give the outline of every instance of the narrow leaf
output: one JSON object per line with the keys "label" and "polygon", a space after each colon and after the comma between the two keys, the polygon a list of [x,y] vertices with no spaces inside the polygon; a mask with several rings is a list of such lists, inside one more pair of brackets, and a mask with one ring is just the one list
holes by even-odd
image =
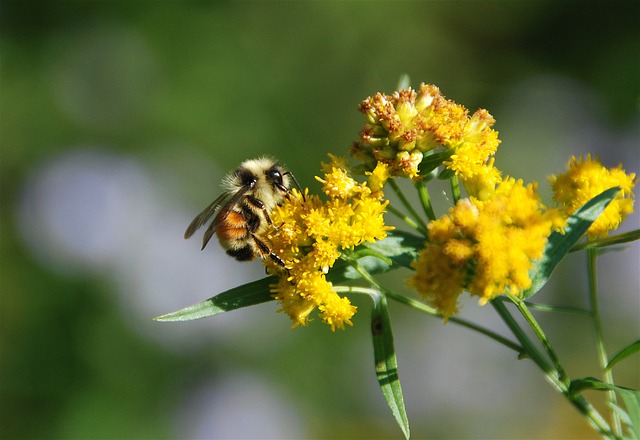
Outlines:
{"label": "narrow leaf", "polygon": [[623,349],[615,355],[613,357],[610,361],[606,367],[606,369],[609,369],[620,361],[639,351],[640,351],[640,340],[638,340]]}
{"label": "narrow leaf", "polygon": [[592,377],[581,378],[572,380],[569,387],[569,394],[576,395],[586,390],[607,391],[613,391],[621,395],[621,396],[628,395],[640,397],[640,393],[636,390],[607,383]]}
{"label": "narrow leaf", "polygon": [[216,315],[228,311],[263,303],[273,300],[269,290],[269,284],[276,282],[276,278],[272,276],[228,290],[213,297],[178,311],[170,313],[154,318],[157,321],[188,321]]}
{"label": "narrow leaf", "polygon": [[640,392],[628,388],[606,383],[592,377],[586,377],[571,381],[568,392],[572,395],[576,395],[585,390],[612,391],[616,392],[620,397],[624,403],[626,413],[622,413],[622,409],[614,405],[614,410],[620,415],[622,420],[628,425],[629,431],[633,434],[633,438],[640,438]]}
{"label": "narrow leaf", "polygon": [[453,149],[447,149],[447,150],[429,155],[425,156],[421,163],[419,165],[419,174],[422,176],[432,173],[435,169],[442,165],[443,162],[449,159],[455,150]]}
{"label": "narrow leaf", "polygon": [[452,170],[447,168],[445,168],[438,174],[437,179],[442,180],[448,180],[454,177],[456,172]]}
{"label": "narrow leaf", "polygon": [[630,242],[635,241],[640,239],[640,229],[636,229],[628,232],[615,235],[607,237],[600,238],[576,245],[572,248],[570,252],[574,252],[585,249],[598,248],[605,248],[611,246]]}
{"label": "narrow leaf", "polygon": [[[229,290],[203,301],[180,310],[154,318],[158,321],[187,321],[212,316],[228,311],[263,303],[273,300],[269,290],[269,285],[277,282],[277,277],[271,276]],[[424,239],[408,233],[394,230],[388,237],[383,240],[372,243],[368,243],[357,248],[353,253],[357,256],[361,250],[363,255],[359,260],[360,264],[364,265],[370,273],[382,273],[402,266],[407,268],[415,257],[417,253],[416,249],[421,247]],[[336,284],[361,277],[347,262],[339,260],[331,269],[327,276],[328,280]],[[372,256],[378,254],[384,258]],[[368,255],[366,251],[371,251]]]}
{"label": "narrow leaf", "polygon": [[607,190],[595,197],[585,204],[569,218],[563,233],[555,232],[551,234],[547,243],[544,254],[538,263],[531,276],[532,282],[532,286],[523,293],[523,298],[526,299],[530,297],[540,290],[546,283],[554,270],[558,264],[584,234],[590,226],[600,215],[617,194],[620,190],[619,186]]}
{"label": "narrow leaf", "polygon": [[374,350],[375,368],[378,381],[385,399],[404,435],[407,440],[410,436],[409,424],[405,408],[401,386],[398,375],[397,360],[394,347],[393,337],[386,299],[383,295],[372,295],[374,302],[374,307],[372,311],[372,318],[371,327]]}
{"label": "narrow leaf", "polygon": [[624,422],[628,425],[630,433],[632,434],[632,438],[640,439],[640,393],[630,393],[622,394],[621,397],[624,403],[624,405],[629,419]]}

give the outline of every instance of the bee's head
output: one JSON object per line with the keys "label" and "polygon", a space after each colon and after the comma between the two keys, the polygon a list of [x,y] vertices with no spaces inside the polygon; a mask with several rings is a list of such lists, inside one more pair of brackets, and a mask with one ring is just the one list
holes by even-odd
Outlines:
{"label": "bee's head", "polygon": [[278,164],[274,164],[274,165],[265,171],[264,173],[266,181],[274,190],[274,191],[278,191],[284,194],[289,191],[290,181],[290,174],[283,167]]}

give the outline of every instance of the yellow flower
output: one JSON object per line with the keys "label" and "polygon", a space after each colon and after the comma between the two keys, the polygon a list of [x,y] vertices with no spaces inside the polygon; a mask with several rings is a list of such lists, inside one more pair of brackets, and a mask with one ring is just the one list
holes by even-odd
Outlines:
{"label": "yellow flower", "polygon": [[473,198],[460,200],[447,215],[433,221],[428,225],[429,241],[414,264],[415,274],[410,280],[410,284],[432,305],[440,311],[446,319],[458,311],[457,298],[465,290],[477,297],[482,305],[508,290],[517,295],[532,285],[528,274],[535,260],[541,257],[551,229],[558,226],[558,211],[546,209],[540,201],[535,184],[526,185],[520,180],[508,178],[498,184],[491,198],[483,201]]}
{"label": "yellow flower", "polygon": [[603,166],[597,157],[594,161],[589,153],[587,159],[572,157],[568,164],[568,171],[564,174],[548,177],[554,192],[554,200],[560,204],[565,210],[567,215],[571,215],[585,203],[609,188],[619,186],[622,190],[607,207],[597,220],[591,225],[587,232],[589,238],[605,236],[612,230],[618,228],[627,215],[633,211],[634,198],[633,187],[637,181],[635,173],[626,174],[621,165],[615,168],[608,169]]}
{"label": "yellow flower", "polygon": [[368,122],[360,133],[360,142],[354,144],[351,149],[351,156],[364,162],[370,170],[381,163],[385,164],[391,177],[407,177],[413,179],[421,179],[419,168],[427,152],[438,148],[455,150],[445,165],[464,179],[470,179],[481,172],[478,168],[485,166],[496,150],[499,143],[496,131],[491,128],[495,121],[486,110],[479,110],[470,117],[465,107],[445,98],[437,87],[433,85],[421,84],[419,91],[408,88],[395,92],[391,95],[378,93],[364,100],[358,109],[365,115]]}
{"label": "yellow flower", "polygon": [[323,184],[323,190],[327,196],[341,198],[346,198],[351,196],[352,192],[356,189],[357,183],[354,179],[349,176],[345,166],[346,161],[333,155],[329,154],[331,161],[329,164],[322,164],[325,172],[325,178],[323,179],[317,177],[315,178]]}
{"label": "yellow flower", "polygon": [[384,163],[388,168],[389,175],[419,179],[419,166],[423,158],[423,153],[451,142],[459,142],[467,119],[467,111],[463,106],[445,99],[436,86],[421,84],[419,91],[408,88],[395,92],[391,95],[378,93],[364,100],[358,109],[365,115],[368,122],[360,133],[360,142],[355,144],[350,151],[353,157],[366,163],[372,169],[379,163]]}
{"label": "yellow flower", "polygon": [[467,270],[464,262],[460,263],[446,256],[442,247],[435,244],[427,243],[414,264],[416,271],[414,276],[409,279],[409,285],[413,287],[434,307],[444,315],[445,319],[457,313],[458,309],[457,301],[459,296],[462,292]]}
{"label": "yellow flower", "polygon": [[[277,283],[271,286],[272,295],[282,304],[282,310],[293,320],[293,326],[306,325],[313,310],[318,309],[320,318],[334,330],[352,324],[351,319],[356,309],[347,298],[339,296],[325,276],[345,249],[351,249],[365,242],[383,239],[391,228],[385,225],[383,215],[388,202],[381,200],[381,188],[373,193],[366,183],[359,183],[350,176],[344,159],[330,155],[331,162],[323,165],[324,177],[316,179],[323,183],[323,191],[329,198],[324,203],[317,195],[309,195],[306,190],[303,198],[295,189],[281,206],[276,207],[271,214],[273,226],[267,234],[273,252],[285,262],[286,270]],[[273,271],[278,271],[278,267],[270,260],[265,260],[265,264]],[[381,180],[384,176],[384,169],[375,172]]]}
{"label": "yellow flower", "polygon": [[461,140],[457,144],[453,143],[448,146],[455,149],[449,160],[443,162],[447,168],[455,172],[458,177],[464,182],[478,179],[478,175],[484,177],[490,174],[493,163],[493,160],[488,170],[487,165],[489,161],[494,155],[500,142],[498,138],[498,132],[491,128],[496,121],[485,109],[480,109],[473,114],[466,122]]}

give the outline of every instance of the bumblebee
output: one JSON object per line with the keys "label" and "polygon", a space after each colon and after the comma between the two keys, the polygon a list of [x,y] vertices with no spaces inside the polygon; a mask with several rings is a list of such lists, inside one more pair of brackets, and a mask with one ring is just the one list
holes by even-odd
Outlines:
{"label": "bumblebee", "polygon": [[206,247],[213,235],[217,235],[220,244],[227,254],[239,261],[250,261],[258,257],[264,259],[269,258],[280,267],[285,267],[285,263],[272,251],[267,243],[260,237],[272,222],[269,214],[273,208],[281,203],[289,192],[293,183],[302,192],[296,178],[280,164],[271,158],[265,157],[245,161],[222,181],[225,191],[199,214],[195,217],[184,233],[184,238],[188,239],[212,217],[214,219],[203,234],[202,250]]}

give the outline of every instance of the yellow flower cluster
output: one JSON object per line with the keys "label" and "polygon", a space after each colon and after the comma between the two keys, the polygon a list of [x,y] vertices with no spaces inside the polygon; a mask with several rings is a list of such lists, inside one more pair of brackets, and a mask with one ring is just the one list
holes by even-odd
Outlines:
{"label": "yellow flower cluster", "polygon": [[330,282],[326,280],[326,274],[340,256],[343,249],[351,249],[365,242],[371,242],[385,238],[387,231],[393,228],[385,225],[383,215],[388,202],[382,200],[381,185],[386,178],[386,168],[382,166],[370,174],[370,184],[376,188],[374,192],[367,183],[360,183],[349,176],[345,160],[331,156],[331,162],[324,165],[324,178],[317,178],[323,185],[323,191],[329,198],[324,203],[318,196],[305,193],[305,198],[295,191],[283,204],[272,211],[271,216],[274,226],[267,235],[273,251],[285,262],[287,273],[271,289],[273,295],[282,304],[282,310],[291,318],[294,327],[307,324],[311,312],[317,307],[320,312],[320,318],[333,329],[344,329],[345,324],[351,325],[351,318],[357,310],[346,297],[341,297],[334,291]]}
{"label": "yellow flower cluster", "polygon": [[500,295],[507,289],[517,295],[532,285],[529,273],[534,261],[542,256],[546,242],[552,228],[563,224],[558,210],[547,209],[540,201],[535,184],[524,185],[521,180],[508,178],[498,184],[490,198],[484,201],[474,198],[460,200],[446,215],[428,224],[429,239],[413,266],[416,272],[409,282],[429,303],[440,311],[446,319],[458,312],[458,298],[464,289],[472,295],[479,296],[481,305]]}
{"label": "yellow flower cluster", "polygon": [[572,157],[568,164],[566,173],[549,177],[554,193],[554,200],[564,208],[566,215],[570,215],[588,201],[609,188],[619,186],[621,191],[588,230],[587,235],[591,238],[606,236],[608,232],[617,228],[629,213],[633,212],[634,197],[633,188],[637,181],[635,173],[626,174],[621,165],[612,169],[606,169],[597,157],[594,161],[589,154],[586,159]]}
{"label": "yellow flower cluster", "polygon": [[472,179],[478,175],[487,174],[486,166],[489,160],[495,153],[499,144],[498,133],[491,128],[496,120],[485,110],[478,110],[470,117],[465,107],[445,98],[436,86],[421,84],[418,91],[408,88],[395,92],[391,95],[377,93],[362,102],[358,109],[365,115],[368,122],[360,133],[360,141],[352,146],[351,153],[353,157],[366,163],[371,169],[375,164],[382,163],[387,165],[392,176],[407,177],[413,179],[420,179],[420,165],[433,149],[440,147],[451,152],[450,158],[443,164],[464,180]]}

